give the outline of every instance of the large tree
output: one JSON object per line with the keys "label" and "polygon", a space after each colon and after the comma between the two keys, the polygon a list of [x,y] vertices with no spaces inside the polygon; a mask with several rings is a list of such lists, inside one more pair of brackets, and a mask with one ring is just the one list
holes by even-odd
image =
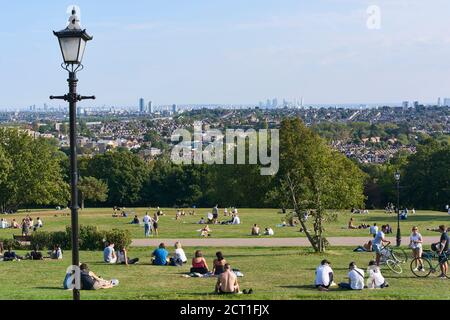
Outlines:
{"label": "large tree", "polygon": [[6,180],[0,182],[0,204],[4,209],[11,209],[15,210],[26,205],[59,205],[66,204],[69,196],[69,192],[68,184],[64,181],[60,165],[61,158],[66,156],[58,151],[57,148],[48,141],[44,139],[34,139],[26,134],[13,129],[0,129],[0,146],[3,148],[5,156],[10,159],[10,169]]}
{"label": "large tree", "polygon": [[80,169],[81,176],[91,176],[106,182],[109,190],[108,195],[108,205],[137,205],[141,204],[141,193],[144,182],[148,180],[149,166],[138,156],[128,151],[110,151],[102,155],[98,155],[88,161],[81,161],[82,165]]}
{"label": "large tree", "polygon": [[82,177],[79,182],[78,187],[80,194],[81,209],[84,209],[85,205],[85,200],[89,200],[95,202],[105,202],[108,197],[108,185],[104,181],[97,179],[93,177]]}
{"label": "large tree", "polygon": [[[280,170],[278,174],[279,183],[276,193],[280,202],[290,204],[299,219],[305,233],[315,251],[321,252],[325,250],[327,242],[324,236],[324,223],[329,217],[327,209],[340,209],[363,206],[364,200],[364,183],[365,175],[354,163],[341,154],[331,149],[322,138],[306,127],[300,119],[287,119],[282,122],[280,136]],[[308,211],[313,221],[313,232],[309,231],[305,215]]]}

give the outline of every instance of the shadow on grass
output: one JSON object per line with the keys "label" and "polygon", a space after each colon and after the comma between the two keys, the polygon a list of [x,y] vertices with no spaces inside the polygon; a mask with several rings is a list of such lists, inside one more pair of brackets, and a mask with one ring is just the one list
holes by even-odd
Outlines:
{"label": "shadow on grass", "polygon": [[60,287],[35,287],[35,289],[42,290],[49,290],[58,291],[65,292],[70,290],[66,290]]}

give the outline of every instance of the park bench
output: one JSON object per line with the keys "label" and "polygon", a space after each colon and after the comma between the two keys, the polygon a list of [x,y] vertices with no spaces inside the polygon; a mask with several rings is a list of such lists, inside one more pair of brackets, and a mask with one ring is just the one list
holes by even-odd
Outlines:
{"label": "park bench", "polygon": [[14,240],[15,240],[21,243],[27,243],[31,242],[31,236],[14,235],[13,236]]}

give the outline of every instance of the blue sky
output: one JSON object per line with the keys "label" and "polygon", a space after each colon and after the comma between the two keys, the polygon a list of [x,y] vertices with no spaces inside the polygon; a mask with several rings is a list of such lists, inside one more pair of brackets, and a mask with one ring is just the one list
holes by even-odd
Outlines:
{"label": "blue sky", "polygon": [[[145,0],[121,1],[115,0],[77,1],[69,2],[52,0],[28,1],[21,0],[13,1],[0,0],[0,107],[22,107],[34,104],[52,103],[47,99],[50,94],[62,94],[66,92],[66,75],[59,67],[61,60],[58,44],[51,31],[63,28],[68,17],[66,10],[70,4],[80,5],[82,25],[95,37],[88,45],[84,62],[86,69],[79,74],[81,94],[97,94],[96,105],[137,106],[140,96],[157,104],[226,103],[253,103],[273,97],[292,99],[303,97],[307,103],[358,103],[395,102],[405,100],[436,101],[438,96],[450,96],[450,1],[442,0],[272,0],[171,0],[163,1]],[[368,6],[376,4],[381,8],[381,30],[369,30],[366,25]]]}

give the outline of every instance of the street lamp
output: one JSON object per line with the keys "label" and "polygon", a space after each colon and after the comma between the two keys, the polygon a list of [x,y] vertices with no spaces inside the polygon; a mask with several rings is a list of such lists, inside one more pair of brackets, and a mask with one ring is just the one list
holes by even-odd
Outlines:
{"label": "street lamp", "polygon": [[[79,210],[78,199],[78,191],[77,187],[78,181],[77,158],[77,145],[76,122],[77,102],[87,99],[95,99],[95,96],[85,97],[77,94],[77,84],[78,80],[76,76],[77,72],[83,69],[82,61],[87,41],[94,39],[86,33],[86,30],[81,30],[80,22],[75,8],[73,8],[71,17],[69,19],[69,24],[65,29],[58,32],[53,33],[58,39],[64,62],[61,65],[63,69],[69,72],[69,93],[63,96],[51,96],[50,99],[59,99],[69,102],[70,124],[70,155],[71,177],[71,219],[72,241],[72,265],[78,267],[79,265],[79,241],[78,208]],[[80,292],[78,288],[73,289],[73,300],[80,300]]]}
{"label": "street lamp", "polygon": [[397,243],[397,247],[400,247],[401,245],[401,239],[400,220],[400,180],[401,176],[399,172],[397,171],[394,176],[395,179],[397,184],[397,219],[398,221],[396,241]]}

